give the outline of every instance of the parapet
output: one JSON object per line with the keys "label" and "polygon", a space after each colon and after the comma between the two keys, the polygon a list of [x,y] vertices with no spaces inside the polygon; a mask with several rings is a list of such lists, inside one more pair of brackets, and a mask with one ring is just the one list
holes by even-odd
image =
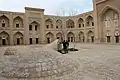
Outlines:
{"label": "parapet", "polygon": [[44,11],[44,9],[36,8],[29,7],[25,7],[25,10],[29,10],[36,11]]}

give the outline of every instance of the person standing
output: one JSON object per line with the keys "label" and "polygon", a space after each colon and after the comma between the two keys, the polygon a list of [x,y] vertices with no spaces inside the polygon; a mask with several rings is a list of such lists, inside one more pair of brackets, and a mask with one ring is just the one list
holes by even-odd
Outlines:
{"label": "person standing", "polygon": [[67,44],[66,46],[66,41],[64,40],[63,42],[63,46],[64,54],[66,54]]}
{"label": "person standing", "polygon": [[66,47],[67,47],[66,51],[68,54],[69,47],[69,43],[66,39]]}

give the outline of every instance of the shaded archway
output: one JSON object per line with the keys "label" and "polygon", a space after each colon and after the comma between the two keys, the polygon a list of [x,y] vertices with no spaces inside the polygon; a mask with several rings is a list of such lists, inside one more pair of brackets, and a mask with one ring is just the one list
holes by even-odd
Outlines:
{"label": "shaded archway", "polygon": [[79,32],[79,42],[84,42],[85,40],[84,34],[81,30],[81,32]]}
{"label": "shaded archway", "polygon": [[45,21],[45,25],[47,29],[52,28],[53,28],[53,22],[50,18]]}
{"label": "shaded archway", "polygon": [[66,23],[66,27],[69,28],[74,28],[75,26],[75,24],[73,20],[69,19]]}
{"label": "shaded archway", "polygon": [[56,22],[56,27],[57,29],[61,29],[62,27],[62,22],[59,18]]}
{"label": "shaded archway", "polygon": [[0,43],[1,47],[3,45],[9,45],[10,43],[10,37],[8,33],[4,31],[0,33]]}
{"label": "shaded archway", "polygon": [[62,36],[62,32],[61,34],[60,32],[56,34],[56,38],[62,41],[63,40]]}
{"label": "shaded archway", "polygon": [[14,43],[14,45],[23,45],[24,43],[24,35],[20,32],[16,32],[13,37]]}
{"label": "shaded archway", "polygon": [[74,33],[70,32],[67,34],[67,40],[70,42],[74,42],[75,41],[75,37]]}
{"label": "shaded archway", "polygon": [[17,16],[18,17],[14,18],[13,22],[14,28],[23,28],[23,19],[21,17]]}
{"label": "shaded archway", "polygon": [[84,20],[81,18],[79,18],[78,23],[78,28],[84,27]]}
{"label": "shaded archway", "polygon": [[88,16],[86,19],[86,26],[90,27],[94,26],[94,20],[92,16]]}
{"label": "shaded archway", "polygon": [[88,31],[87,36],[87,41],[91,43],[92,42],[93,44],[94,40],[94,32],[92,31]]}
{"label": "shaded archway", "polygon": [[112,9],[107,9],[106,11],[102,16],[102,20],[104,21],[105,27],[113,27],[111,24],[113,23],[116,28],[118,26],[119,16],[118,12]]}
{"label": "shaded archway", "polygon": [[54,40],[54,35],[50,32],[46,34],[46,42],[49,43],[53,42]]}
{"label": "shaded archway", "polygon": [[[112,33],[113,31],[116,32],[114,30],[119,27],[119,14],[117,10],[111,7],[107,7],[109,6],[105,7],[101,13],[100,14],[100,33],[101,41],[106,41],[104,40],[107,34],[106,35],[108,28],[110,28],[109,32]],[[119,36],[115,36],[113,33],[111,36],[111,38],[114,37],[118,40],[119,38]],[[110,42],[109,39],[108,42]],[[117,42],[119,41],[114,41]],[[109,38],[109,37],[108,36],[108,38]]]}
{"label": "shaded archway", "polygon": [[39,31],[40,29],[40,24],[35,21],[33,21],[29,26],[29,30],[32,31]]}
{"label": "shaded archway", "polygon": [[9,27],[9,21],[8,16],[7,18],[4,14],[3,16],[0,16],[0,27]]}

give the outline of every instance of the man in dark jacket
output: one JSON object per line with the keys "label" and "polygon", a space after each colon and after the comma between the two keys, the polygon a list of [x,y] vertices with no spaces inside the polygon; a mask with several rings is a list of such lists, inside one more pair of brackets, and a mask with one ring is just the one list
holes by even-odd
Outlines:
{"label": "man in dark jacket", "polygon": [[66,51],[68,54],[69,44],[69,43],[66,39],[66,47],[67,47]]}
{"label": "man in dark jacket", "polygon": [[65,55],[66,53],[67,47],[65,39],[63,42],[63,48]]}

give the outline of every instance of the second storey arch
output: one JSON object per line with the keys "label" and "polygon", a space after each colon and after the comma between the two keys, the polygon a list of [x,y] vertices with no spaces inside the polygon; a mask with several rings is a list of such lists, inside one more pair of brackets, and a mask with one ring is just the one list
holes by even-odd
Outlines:
{"label": "second storey arch", "polygon": [[49,18],[45,20],[45,27],[46,29],[50,29],[53,28],[53,23],[52,19]]}
{"label": "second storey arch", "polygon": [[10,21],[8,17],[4,15],[3,15],[1,16],[0,17],[0,27],[5,28],[6,28],[10,27],[9,22],[10,24]]}
{"label": "second storey arch", "polygon": [[58,19],[56,22],[56,29],[60,29],[64,27],[63,26],[62,20]]}
{"label": "second storey arch", "polygon": [[66,28],[75,28],[75,22],[71,19],[70,19],[66,21]]}
{"label": "second storey arch", "polygon": [[19,16],[15,17],[13,20],[13,24],[14,28],[23,28],[24,27],[23,23],[23,19]]}

